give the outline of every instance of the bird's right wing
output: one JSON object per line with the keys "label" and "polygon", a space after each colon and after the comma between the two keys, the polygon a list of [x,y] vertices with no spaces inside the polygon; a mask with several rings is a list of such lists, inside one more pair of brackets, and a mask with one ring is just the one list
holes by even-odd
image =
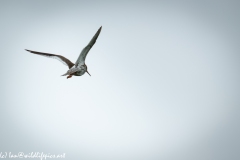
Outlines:
{"label": "bird's right wing", "polygon": [[47,57],[56,59],[60,61],[64,64],[68,66],[70,70],[70,67],[71,69],[73,65],[74,67],[74,63],[73,63],[68,59],[60,55],[58,55],[47,53],[40,52],[28,50],[26,48],[25,50],[31,53]]}
{"label": "bird's right wing", "polygon": [[101,31],[102,27],[100,27],[94,36],[89,43],[81,52],[75,64],[76,68],[78,66],[84,65],[85,64],[85,60],[88,53],[92,47],[95,43]]}

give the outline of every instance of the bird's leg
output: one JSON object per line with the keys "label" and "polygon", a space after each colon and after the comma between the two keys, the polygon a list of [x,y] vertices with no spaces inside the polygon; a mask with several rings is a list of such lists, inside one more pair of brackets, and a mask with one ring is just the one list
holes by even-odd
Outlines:
{"label": "bird's leg", "polygon": [[67,79],[72,77],[72,75],[69,75],[67,78]]}

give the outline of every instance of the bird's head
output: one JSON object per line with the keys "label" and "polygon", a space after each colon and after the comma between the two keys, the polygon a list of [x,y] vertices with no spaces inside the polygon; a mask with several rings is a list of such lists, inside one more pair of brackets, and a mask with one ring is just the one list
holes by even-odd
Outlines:
{"label": "bird's head", "polygon": [[85,64],[84,64],[86,68],[86,72],[91,76],[87,69],[87,65]]}

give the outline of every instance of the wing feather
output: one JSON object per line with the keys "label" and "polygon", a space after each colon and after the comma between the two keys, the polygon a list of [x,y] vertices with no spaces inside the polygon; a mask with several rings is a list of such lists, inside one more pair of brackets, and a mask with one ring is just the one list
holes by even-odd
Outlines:
{"label": "wing feather", "polygon": [[28,50],[26,48],[25,50],[31,53],[43,56],[50,58],[53,58],[58,60],[69,67],[69,69],[73,67],[71,66],[74,66],[74,63],[73,63],[68,59],[60,55],[58,55],[47,53],[40,52]]}
{"label": "wing feather", "polygon": [[80,66],[84,64],[85,64],[85,60],[88,53],[92,47],[95,43],[101,31],[102,27],[103,26],[101,26],[96,33],[89,43],[81,52],[75,64],[75,66]]}

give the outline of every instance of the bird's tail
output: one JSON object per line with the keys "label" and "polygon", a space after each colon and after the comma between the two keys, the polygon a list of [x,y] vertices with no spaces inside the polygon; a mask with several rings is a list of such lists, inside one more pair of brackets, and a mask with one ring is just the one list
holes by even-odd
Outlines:
{"label": "bird's tail", "polygon": [[60,76],[64,76],[68,75],[68,72],[62,75]]}

